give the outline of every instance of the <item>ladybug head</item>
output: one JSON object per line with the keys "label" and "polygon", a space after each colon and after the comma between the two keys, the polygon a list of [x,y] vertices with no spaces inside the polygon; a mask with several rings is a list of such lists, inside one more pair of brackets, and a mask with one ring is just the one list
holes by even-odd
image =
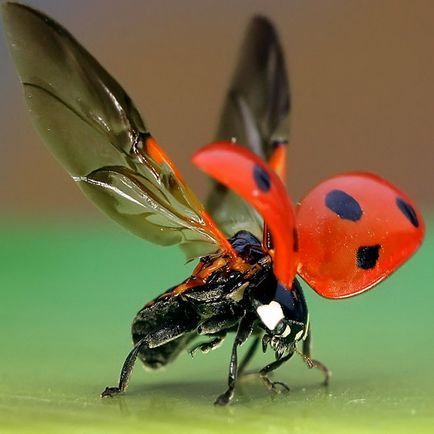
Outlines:
{"label": "ladybug head", "polygon": [[256,312],[266,332],[263,338],[263,344],[264,352],[268,345],[275,351],[277,360],[286,353],[294,350],[296,342],[305,338],[308,330],[308,315],[306,303],[303,295],[301,287],[296,279],[290,291],[281,284],[278,281],[271,299],[264,303],[257,301],[255,305]]}

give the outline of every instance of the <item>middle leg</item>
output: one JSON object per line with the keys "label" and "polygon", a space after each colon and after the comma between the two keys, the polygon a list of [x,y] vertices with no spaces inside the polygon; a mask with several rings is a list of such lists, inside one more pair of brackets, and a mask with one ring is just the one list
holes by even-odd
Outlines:
{"label": "middle leg", "polygon": [[253,329],[253,325],[254,321],[248,315],[243,317],[239,323],[235,339],[233,344],[229,368],[228,383],[228,389],[215,400],[215,405],[226,405],[233,399],[235,386],[238,375],[238,363],[237,348],[241,345],[247,340],[251,333]]}
{"label": "middle leg", "polygon": [[202,353],[206,353],[219,347],[223,342],[226,336],[228,330],[234,327],[238,321],[238,317],[234,313],[229,311],[227,314],[220,314],[208,319],[198,326],[197,332],[199,335],[203,335],[211,337],[211,340],[207,342],[198,343],[189,350],[189,354],[193,357],[197,351],[201,351]]}
{"label": "middle leg", "polygon": [[212,338],[210,341],[206,342],[201,342],[195,345],[191,348],[190,347],[189,354],[193,357],[199,351],[203,353],[203,354],[207,354],[209,352],[218,348],[223,342],[226,336],[226,331],[222,331],[222,332],[212,335],[208,335]]}
{"label": "middle leg", "polygon": [[238,376],[247,375],[251,373],[245,373],[245,370],[247,366],[250,362],[256,352],[260,342],[260,336],[255,336],[246,353],[240,363],[238,369]]}

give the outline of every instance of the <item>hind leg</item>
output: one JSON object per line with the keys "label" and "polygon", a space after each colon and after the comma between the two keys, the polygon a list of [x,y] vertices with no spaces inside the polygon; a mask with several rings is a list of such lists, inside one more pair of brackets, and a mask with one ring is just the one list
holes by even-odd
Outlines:
{"label": "hind leg", "polygon": [[[164,354],[165,348],[177,339],[184,337],[188,337],[189,328],[187,327],[184,329],[178,327],[161,329],[153,333],[149,333],[137,342],[125,360],[121,369],[118,386],[108,387],[101,393],[101,397],[111,397],[125,391],[127,387],[136,360],[139,355],[143,358],[150,354],[158,353],[159,349],[167,359],[167,354]],[[172,352],[177,351],[176,346],[175,348],[171,348]],[[153,366],[148,364],[149,367],[155,367]]]}
{"label": "hind leg", "polygon": [[128,385],[128,382],[132,372],[138,354],[141,348],[145,343],[146,338],[143,338],[136,344],[125,360],[121,370],[118,386],[112,387],[106,387],[104,391],[101,393],[101,397],[111,397],[125,391]]}

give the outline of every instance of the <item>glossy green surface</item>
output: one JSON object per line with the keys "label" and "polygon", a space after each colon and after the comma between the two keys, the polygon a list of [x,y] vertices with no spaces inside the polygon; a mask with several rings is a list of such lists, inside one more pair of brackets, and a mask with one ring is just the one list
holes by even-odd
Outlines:
{"label": "glossy green surface", "polygon": [[[306,369],[300,360],[293,360],[276,372],[276,377],[285,381],[293,387],[288,395],[271,396],[255,378],[243,381],[239,386],[234,404],[227,408],[215,408],[211,402],[224,389],[231,339],[220,349],[208,355],[198,355],[192,360],[186,353],[164,371],[149,373],[137,366],[127,394],[119,398],[101,400],[98,395],[106,385],[115,385],[120,366],[130,347],[129,325],[135,312],[151,297],[186,277],[193,265],[184,266],[182,255],[174,249],[155,248],[112,227],[87,223],[3,222],[1,228],[0,271],[1,292],[0,299],[0,433],[173,433],[349,433],[432,433],[434,428],[433,320],[434,298],[433,282],[434,232],[430,231],[424,246],[413,259],[377,289],[359,297],[343,301],[328,301],[306,289],[314,330],[314,354],[333,370],[332,382],[327,390],[318,386],[321,376]],[[259,367],[273,356],[269,353],[267,358],[260,354],[253,365]]]}

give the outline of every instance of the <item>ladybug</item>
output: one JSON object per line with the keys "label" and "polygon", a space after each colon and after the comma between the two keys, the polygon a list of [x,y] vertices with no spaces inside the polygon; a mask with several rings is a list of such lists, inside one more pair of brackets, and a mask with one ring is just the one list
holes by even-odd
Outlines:
{"label": "ladybug", "polygon": [[[367,173],[347,173],[322,182],[294,207],[284,185],[288,141],[289,93],[285,63],[276,31],[267,19],[256,16],[249,27],[230,89],[227,95],[215,142],[201,149],[193,156],[193,162],[216,180],[205,208],[186,184],[180,173],[149,131],[131,100],[122,88],[94,58],[61,26],[40,12],[17,3],[6,3],[2,6],[9,47],[18,70],[35,127],[57,159],[61,162],[82,191],[107,215],[133,233],[151,242],[164,246],[179,245],[189,260],[198,260],[192,275],[145,305],[135,316],[132,326],[133,347],[123,364],[118,385],[104,389],[103,398],[125,392],[136,358],[149,368],[158,369],[172,361],[184,350],[206,353],[217,348],[230,332],[235,334],[230,359],[227,388],[214,402],[219,405],[228,404],[233,398],[236,383],[261,343],[264,352],[271,349],[276,359],[258,371],[258,375],[269,389],[276,392],[290,390],[286,384],[270,380],[270,373],[297,354],[301,355],[307,366],[321,370],[326,385],[331,374],[325,365],[311,357],[311,329],[307,306],[297,274],[322,296],[334,299],[350,297],[366,291],[389,275],[416,251],[424,236],[424,221],[411,199],[385,180]],[[249,340],[251,344],[243,359],[238,362],[238,349]],[[206,337],[206,342],[194,342],[197,337]]]}

